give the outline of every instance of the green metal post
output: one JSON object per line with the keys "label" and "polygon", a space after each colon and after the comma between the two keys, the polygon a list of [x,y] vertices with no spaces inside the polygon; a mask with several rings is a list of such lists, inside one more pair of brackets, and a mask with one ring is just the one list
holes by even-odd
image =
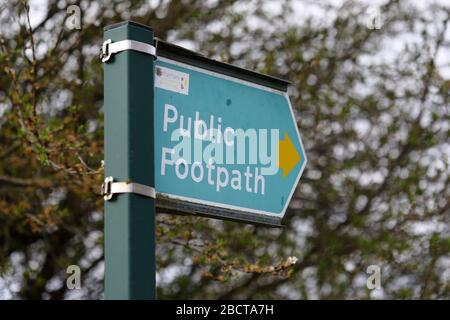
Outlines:
{"label": "green metal post", "polygon": [[[154,75],[154,58],[150,55],[136,51],[126,50],[113,55],[104,66],[105,158],[105,176],[112,176],[116,182],[134,182],[154,187],[154,95],[153,91]],[[113,200],[105,201],[104,213],[105,263],[105,299],[155,299],[155,206],[154,199],[131,193],[126,193],[113,196]],[[153,32],[150,28],[131,22],[123,22],[105,28],[104,39],[111,39],[113,43],[122,40],[134,40],[153,45]]]}

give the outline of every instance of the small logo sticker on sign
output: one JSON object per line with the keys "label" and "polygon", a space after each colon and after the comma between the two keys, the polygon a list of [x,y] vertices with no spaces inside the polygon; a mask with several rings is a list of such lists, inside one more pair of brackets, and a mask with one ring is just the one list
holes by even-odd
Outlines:
{"label": "small logo sticker on sign", "polygon": [[189,74],[175,70],[164,67],[158,66],[157,65],[155,73],[155,86],[159,88],[187,95],[189,94]]}

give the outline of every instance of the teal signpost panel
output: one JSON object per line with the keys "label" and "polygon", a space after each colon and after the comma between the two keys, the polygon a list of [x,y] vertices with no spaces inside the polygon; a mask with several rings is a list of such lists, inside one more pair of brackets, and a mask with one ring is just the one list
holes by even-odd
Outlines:
{"label": "teal signpost panel", "polygon": [[155,66],[155,104],[155,181],[157,193],[157,206],[161,209],[191,213],[234,220],[276,225],[280,224],[307,161],[287,92],[163,57],[158,56]]}

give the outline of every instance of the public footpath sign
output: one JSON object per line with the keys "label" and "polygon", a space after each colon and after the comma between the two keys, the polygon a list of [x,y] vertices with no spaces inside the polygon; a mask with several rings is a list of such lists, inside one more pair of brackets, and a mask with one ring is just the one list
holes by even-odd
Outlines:
{"label": "public footpath sign", "polygon": [[196,53],[154,38],[152,28],[132,22],[126,21],[105,28],[101,59],[104,64],[105,162],[105,180],[101,190],[105,200],[104,213],[105,299],[155,299],[156,292],[155,283],[156,266],[155,251],[155,212],[193,214],[258,224],[279,226],[288,206],[306,163],[306,157],[297,127],[295,117],[287,94],[288,82],[207,58]]}
{"label": "public footpath sign", "polygon": [[155,178],[158,208],[235,220],[266,224],[279,225],[285,213],[306,163],[306,157],[287,92],[287,83],[282,80],[254,73],[206,58],[179,47],[158,41],[158,54],[154,71],[155,145]]}

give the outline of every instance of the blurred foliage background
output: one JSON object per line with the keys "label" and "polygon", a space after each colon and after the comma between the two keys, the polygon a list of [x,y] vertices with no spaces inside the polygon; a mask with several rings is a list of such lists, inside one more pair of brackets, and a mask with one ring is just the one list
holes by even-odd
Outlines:
{"label": "blurred foliage background", "polygon": [[[103,176],[103,66],[98,57],[104,26],[128,19],[152,26],[157,37],[185,46],[216,59],[292,81],[291,98],[298,116],[298,123],[309,161],[286,216],[284,229],[273,229],[211,219],[160,214],[157,218],[158,299],[180,298],[283,299],[450,298],[450,197],[449,178],[450,6],[442,1],[315,1],[303,0],[261,1],[168,0],[142,1],[0,1],[0,299],[50,299],[103,298],[103,199],[98,195]],[[66,268],[74,263],[82,268],[82,290],[66,289]],[[366,286],[368,265],[380,266],[382,290],[368,290]],[[65,10],[71,4],[79,5],[81,14],[81,29],[70,29],[70,16]],[[374,16],[369,5],[375,6],[381,15]]]}

